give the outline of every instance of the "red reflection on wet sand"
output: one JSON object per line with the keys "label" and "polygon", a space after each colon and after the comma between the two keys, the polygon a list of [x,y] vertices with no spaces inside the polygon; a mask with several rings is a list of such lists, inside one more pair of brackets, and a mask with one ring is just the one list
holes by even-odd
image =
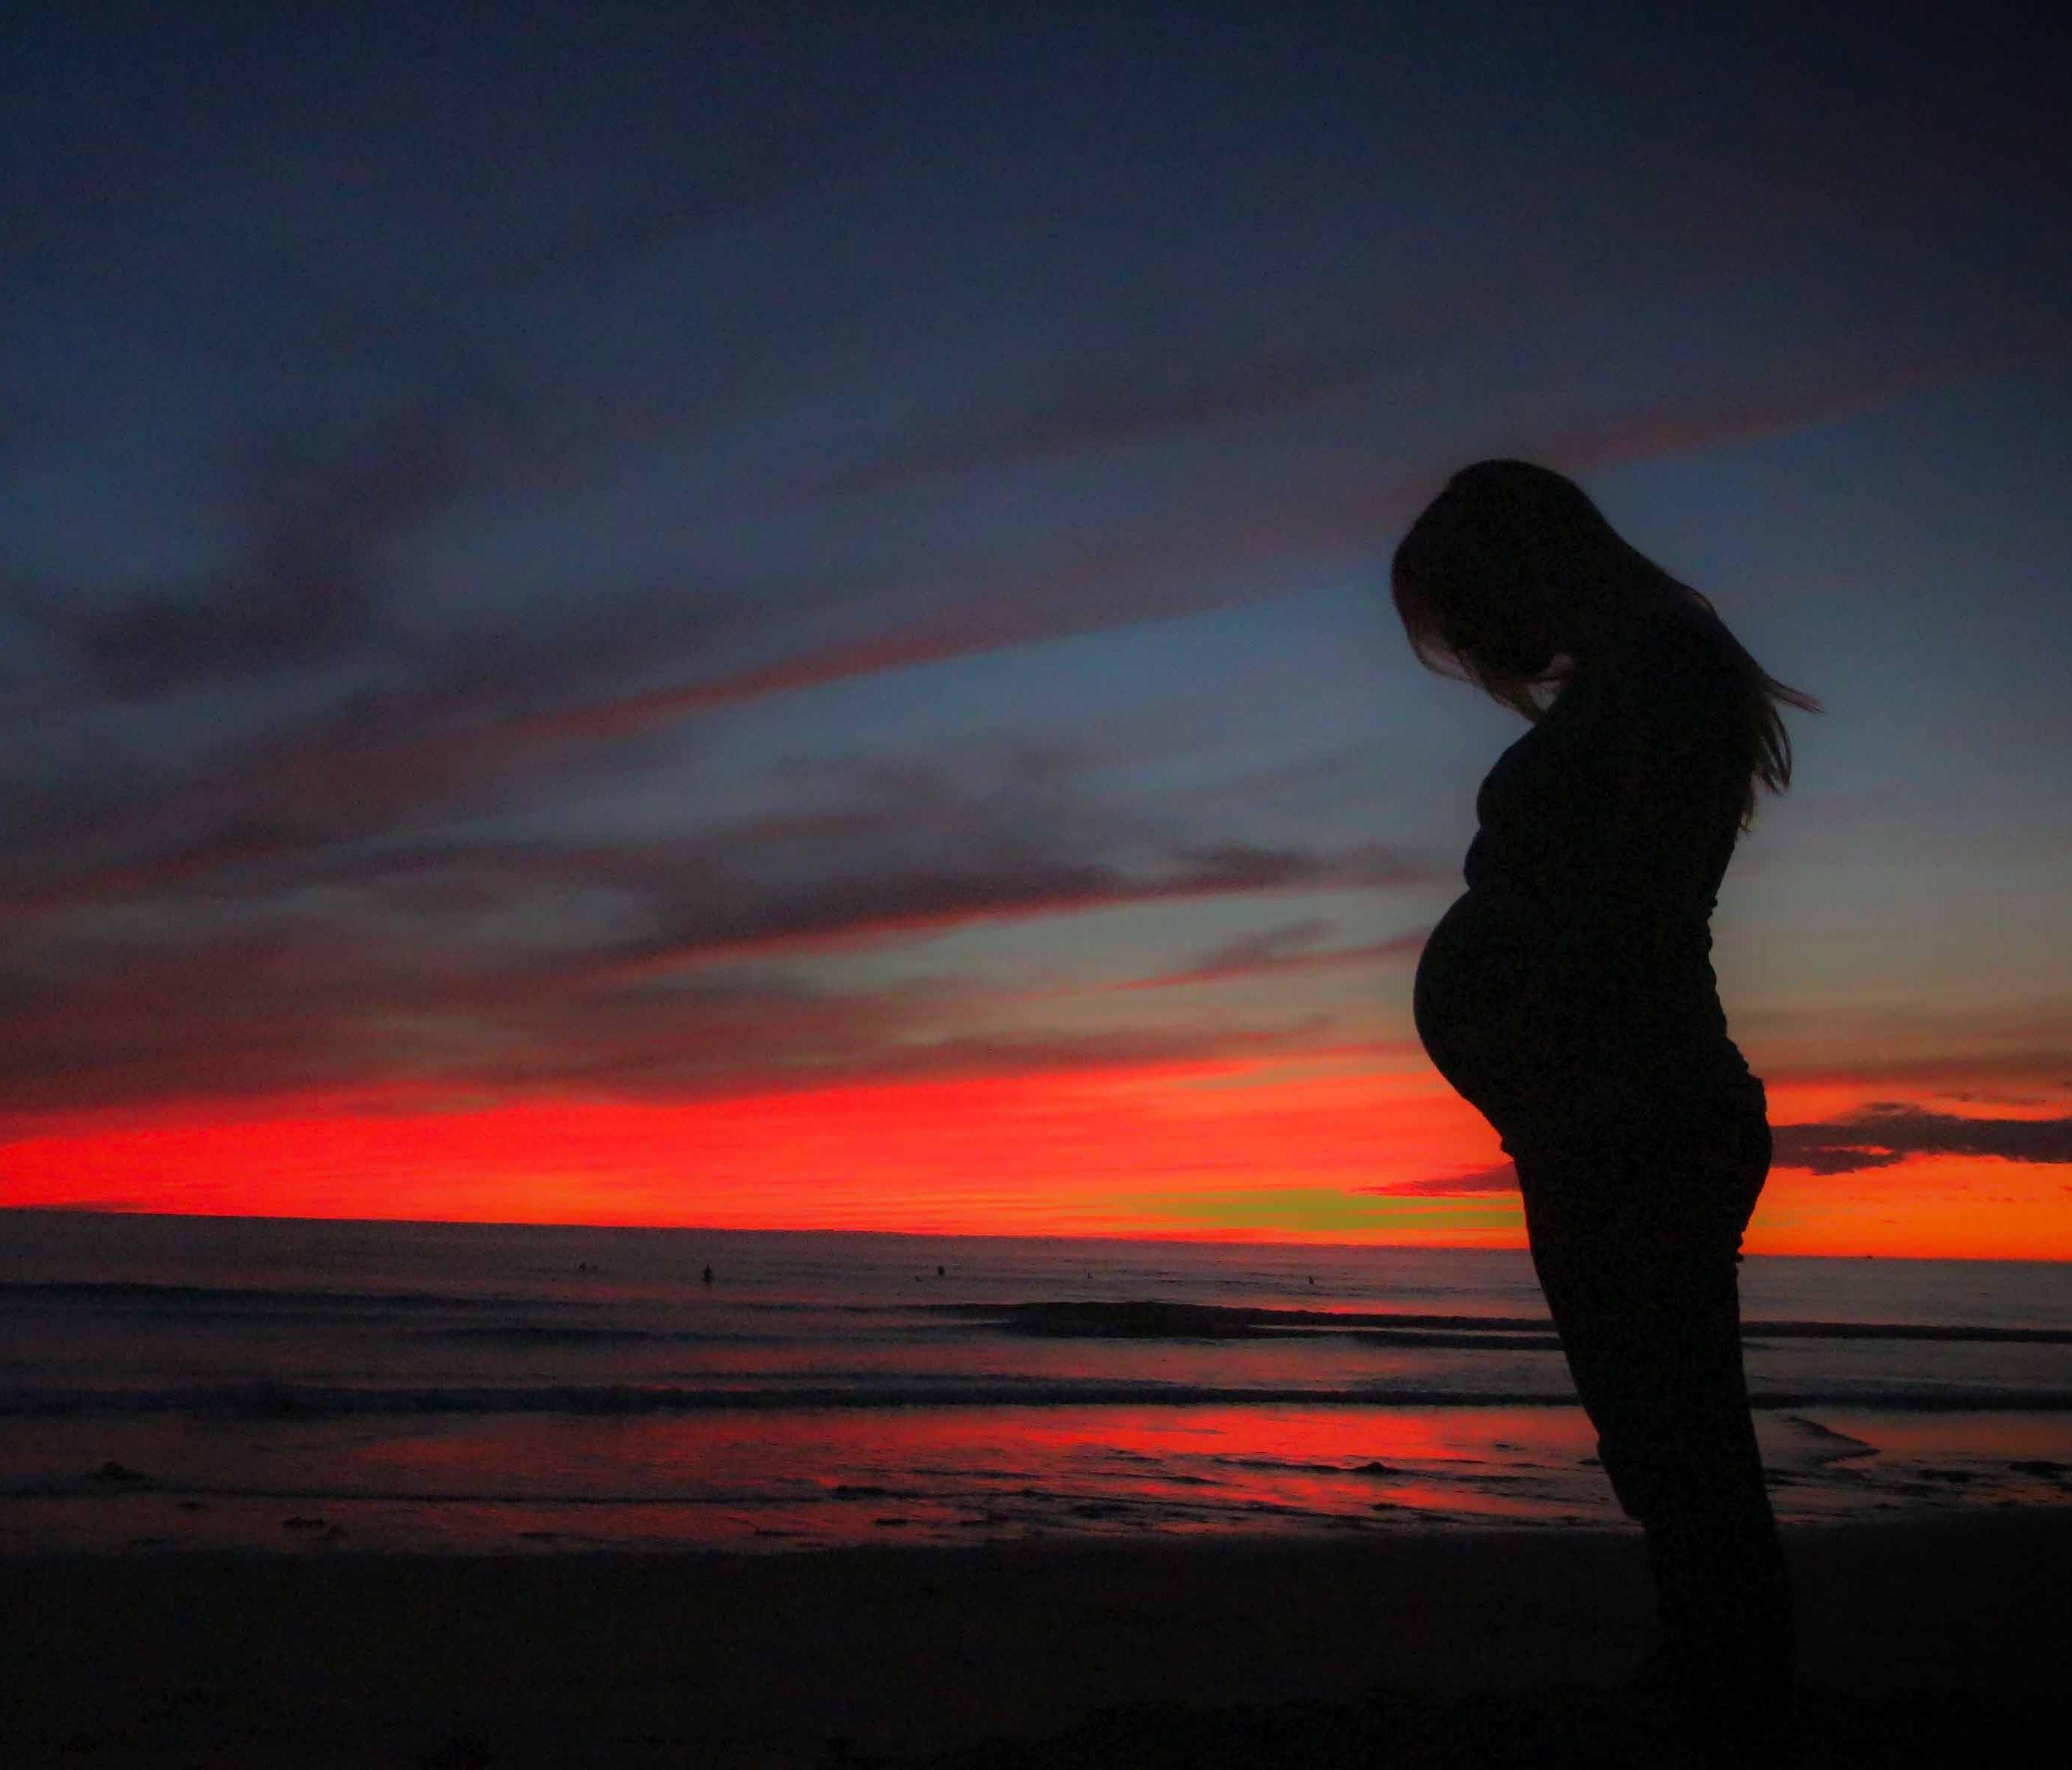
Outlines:
{"label": "red reflection on wet sand", "polygon": [[[1081,1519],[1164,1531],[1261,1528],[1328,1517],[1386,1522],[1385,1514],[1432,1512],[1497,1520],[1572,1515],[1596,1507],[1599,1483],[1582,1463],[1593,1448],[1588,1427],[1572,1407],[1407,1411],[1273,1406],[1255,1407],[848,1409],[804,1412],[737,1410],[607,1420],[505,1415],[364,1441],[351,1451],[354,1484],[367,1492],[651,1506],[671,1502],[738,1509],[740,1520],[824,1504],[816,1535],[837,1526],[824,1508],[858,1501],[917,1526]],[[705,1526],[717,1535],[735,1534],[716,1510]],[[886,1526],[879,1515],[848,1528]]]}

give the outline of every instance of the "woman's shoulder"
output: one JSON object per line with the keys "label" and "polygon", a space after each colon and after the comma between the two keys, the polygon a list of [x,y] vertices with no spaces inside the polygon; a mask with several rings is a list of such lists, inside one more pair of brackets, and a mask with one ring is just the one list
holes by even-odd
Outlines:
{"label": "woman's shoulder", "polygon": [[1739,687],[1729,641],[1718,622],[1701,608],[1684,612],[1667,608],[1636,626],[1616,652],[1577,669],[1556,705],[1564,714],[1558,724],[1576,742],[1593,745],[1611,741],[1622,749],[1638,740],[1668,757],[1716,743],[1717,733],[1736,724]]}
{"label": "woman's shoulder", "polygon": [[1734,643],[1716,614],[1703,605],[1679,598],[1652,610],[1636,627],[1617,674],[1622,686],[1644,692],[1652,690],[1686,696],[1733,693],[1737,684]]}

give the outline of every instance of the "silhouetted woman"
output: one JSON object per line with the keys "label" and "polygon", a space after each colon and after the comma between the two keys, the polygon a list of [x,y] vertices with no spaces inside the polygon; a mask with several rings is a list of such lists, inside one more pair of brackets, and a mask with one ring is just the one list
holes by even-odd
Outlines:
{"label": "silhouetted woman", "polygon": [[1618,1502],[1644,1528],[1663,1638],[1642,1679],[1684,1694],[1781,1687],[1791,1676],[1791,1604],[1744,1386],[1737,1275],[1740,1242],[1771,1161],[1765,1092],[1729,1035],[1710,962],[1709,916],[1739,832],[1753,822],[1757,782],[1778,791],[1789,784],[1791,757],[1778,703],[1819,711],[1817,702],[1766,676],[1702,598],[1626,544],[1574,483],[1523,462],[1486,461],[1462,470],[1416,520],[1393,557],[1393,596],[1413,649],[1428,666],[1468,680],[1533,722],[1482,782],[1462,895],[1432,933],[1417,970],[1413,1005],[1419,1035],[1439,1071],[1490,1122],[1517,1168],[1534,1264]]}

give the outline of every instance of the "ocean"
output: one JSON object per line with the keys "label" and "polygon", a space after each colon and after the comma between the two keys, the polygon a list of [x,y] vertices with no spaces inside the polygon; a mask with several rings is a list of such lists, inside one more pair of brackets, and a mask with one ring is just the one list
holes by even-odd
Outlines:
{"label": "ocean", "polygon": [[[863,1542],[956,1543],[1034,1536],[1363,1532],[1615,1523],[1617,1513],[1522,1252],[181,1218],[23,1211],[0,1214],[0,1554],[76,1549],[553,1552],[605,1548],[801,1549]],[[2072,1286],[2062,1264],[1751,1257],[1742,1269],[1749,1371],[1780,1515],[1788,1522],[1837,1521],[2072,1499]]]}

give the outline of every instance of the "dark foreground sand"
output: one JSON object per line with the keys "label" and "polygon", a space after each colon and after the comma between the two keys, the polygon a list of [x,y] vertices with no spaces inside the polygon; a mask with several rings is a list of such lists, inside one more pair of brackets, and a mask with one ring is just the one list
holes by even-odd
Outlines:
{"label": "dark foreground sand", "polygon": [[[0,1564],[0,1764],[13,1766],[817,1766],[927,1763],[946,1767],[1661,1764],[1684,1749],[1668,1722],[1610,1689],[1646,1646],[1649,1607],[1638,1539],[1624,1532],[1546,1532],[1291,1542],[1038,1542],[960,1550],[866,1550],[787,1556],[630,1555],[453,1558],[340,1554],[14,1557]],[[1800,1532],[1789,1538],[1802,1604],[1808,1698],[1793,1745],[1727,1753],[1720,1760],[1822,1765],[2061,1761],[2072,1624],[2072,1508]],[[2017,1723],[2033,1713],[2050,1731],[2016,1756]]]}

